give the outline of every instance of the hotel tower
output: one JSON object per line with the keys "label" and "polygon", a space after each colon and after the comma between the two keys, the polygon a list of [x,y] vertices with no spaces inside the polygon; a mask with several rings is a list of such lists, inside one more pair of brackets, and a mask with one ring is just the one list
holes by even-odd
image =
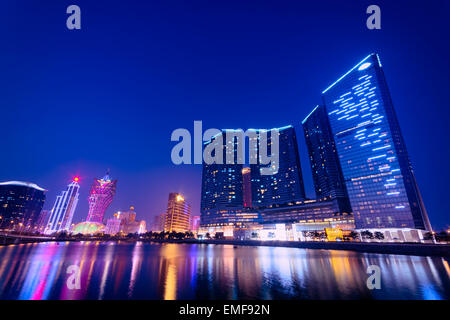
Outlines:
{"label": "hotel tower", "polygon": [[184,232],[189,231],[190,227],[191,209],[191,205],[187,204],[183,196],[177,193],[170,193],[169,196],[167,209],[164,228],[164,232]]}
{"label": "hotel tower", "polygon": [[62,191],[61,195],[58,195],[55,202],[52,210],[51,210],[49,219],[44,231],[44,233],[49,234],[56,232],[65,231],[69,231],[72,223],[73,215],[75,211],[78,201],[79,197],[79,192],[80,186],[78,182],[78,177],[75,177],[73,181],[68,185],[66,190]]}
{"label": "hotel tower", "polygon": [[[384,228],[399,228],[431,230],[426,211],[416,181],[388,88],[380,60],[377,54],[370,54],[322,92],[323,102],[328,119],[332,137],[341,169],[356,223],[357,229]],[[338,177],[341,173],[335,172],[333,176]],[[338,190],[344,189],[338,185]]]}
{"label": "hotel tower", "polygon": [[102,223],[105,212],[111,203],[116,192],[117,180],[111,180],[110,175],[109,177],[109,170],[104,177],[100,179],[94,179],[94,182],[91,187],[89,196],[88,200],[89,204],[89,211],[87,221],[88,222]]}

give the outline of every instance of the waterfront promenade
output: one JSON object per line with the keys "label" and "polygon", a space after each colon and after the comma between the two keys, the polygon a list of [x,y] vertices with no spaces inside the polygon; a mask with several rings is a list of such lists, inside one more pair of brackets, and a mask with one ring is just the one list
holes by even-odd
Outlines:
{"label": "waterfront promenade", "polygon": [[324,250],[343,250],[368,253],[395,254],[421,256],[436,256],[450,258],[450,244],[401,243],[362,242],[339,242],[317,241],[307,241],[303,242],[297,241],[271,241],[249,240],[220,240],[210,239],[206,240],[190,239],[174,240],[164,239],[160,240],[156,239],[112,239],[90,238],[75,239],[71,238],[65,239],[57,239],[53,237],[45,236],[32,236],[10,235],[0,234],[0,245],[5,245],[40,242],[57,241],[110,241],[133,242],[138,241],[158,243],[202,244],[245,246],[259,246],[282,247]]}
{"label": "waterfront promenade", "polygon": [[167,243],[215,244],[243,246],[260,246],[283,247],[324,250],[343,250],[370,253],[395,254],[421,256],[436,256],[450,258],[450,244],[435,244],[413,243],[395,243],[361,242],[339,242],[317,241],[307,241],[303,242],[297,241],[270,241],[248,240],[208,240],[187,239],[183,240],[152,240],[152,242]]}

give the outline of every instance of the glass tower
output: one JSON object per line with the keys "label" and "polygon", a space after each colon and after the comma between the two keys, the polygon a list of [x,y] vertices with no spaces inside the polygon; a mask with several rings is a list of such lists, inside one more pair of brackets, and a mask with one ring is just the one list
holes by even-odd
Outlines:
{"label": "glass tower", "polygon": [[[234,164],[226,164],[224,160],[223,164],[214,163],[210,164],[203,163],[201,200],[201,224],[206,225],[228,223],[230,217],[234,217],[237,211],[241,211],[244,205],[243,196],[243,164],[238,164],[236,160]],[[226,151],[224,146],[223,154],[225,160]],[[215,139],[205,143],[205,147]],[[222,143],[226,143],[225,137]],[[234,152],[238,153],[235,147]]]}
{"label": "glass tower", "polygon": [[357,228],[410,228],[431,230],[427,215],[420,195],[394,109],[378,55],[370,54],[321,93],[329,121],[331,130],[346,186],[353,211]]}
{"label": "glass tower", "polygon": [[37,226],[40,214],[46,198],[46,190],[33,183],[18,181],[0,182],[0,229],[10,229],[21,230],[23,229],[30,230]]}
{"label": "glass tower", "polygon": [[[293,202],[305,199],[305,193],[300,161],[299,157],[298,146],[295,130],[293,126],[285,126],[287,127],[277,128],[279,136],[279,168],[277,173],[272,175],[261,175],[260,170],[261,166],[258,159],[258,164],[250,164],[251,172],[252,194],[252,201],[253,207],[263,207],[278,204]],[[272,137],[268,136],[268,147],[270,147]]]}
{"label": "glass tower", "polygon": [[336,149],[326,111],[325,106],[317,106],[302,122],[307,147],[311,165],[313,181],[317,198],[330,197],[334,198],[339,197],[347,197],[347,191],[337,155]]}

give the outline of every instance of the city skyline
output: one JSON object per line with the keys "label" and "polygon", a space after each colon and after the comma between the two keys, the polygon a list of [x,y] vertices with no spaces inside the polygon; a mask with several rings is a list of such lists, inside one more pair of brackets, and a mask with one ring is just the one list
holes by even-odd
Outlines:
{"label": "city skyline", "polygon": [[[223,216],[222,212],[231,208],[231,212],[238,213],[247,206],[244,200],[244,172],[250,173],[251,198],[255,208],[261,207],[263,213],[266,205],[284,204],[290,201],[302,201],[310,199],[319,199],[323,197],[342,198],[346,202],[348,196],[354,207],[357,206],[355,195],[358,196],[359,186],[354,192],[352,184],[342,185],[344,178],[356,174],[357,180],[364,179],[355,169],[347,169],[348,165],[344,165],[345,171],[341,169],[342,161],[337,159],[337,154],[342,158],[344,153],[348,153],[345,141],[336,142],[332,136],[336,135],[337,140],[343,132],[346,137],[349,131],[360,129],[355,137],[359,139],[367,139],[365,131],[378,123],[379,128],[375,128],[368,137],[375,135],[386,136],[385,145],[372,151],[383,149],[383,152],[390,153],[389,163],[382,164],[389,168],[392,163],[397,164],[396,153],[385,148],[391,147],[390,135],[392,130],[397,150],[400,150],[399,161],[403,167],[399,167],[391,172],[402,170],[405,181],[405,186],[395,186],[389,190],[386,184],[397,185],[396,179],[389,179],[382,183],[387,189],[387,195],[392,195],[394,190],[397,199],[401,190],[409,195],[409,203],[400,203],[395,209],[405,208],[405,204],[412,207],[413,216],[408,221],[404,213],[402,223],[395,223],[395,217],[388,217],[390,222],[378,220],[372,227],[386,228],[390,224],[397,227],[417,228],[431,230],[430,222],[419,191],[392,104],[391,99],[381,66],[380,58],[376,53],[372,53],[356,65],[343,76],[333,83],[322,92],[324,105],[317,105],[302,121],[311,168],[309,173],[312,174],[315,196],[307,197],[304,190],[303,172],[299,156],[298,144],[295,130],[293,125],[288,125],[277,129],[280,139],[280,171],[274,175],[264,176],[258,175],[260,165],[224,164],[203,165],[201,203],[201,212],[215,210],[219,216]],[[80,187],[79,182],[80,178],[76,176],[68,186],[67,190],[58,195],[49,216],[45,232],[50,233],[69,229],[78,201]],[[108,169],[106,175],[100,179],[94,178],[94,182],[91,186],[88,199],[89,207],[86,222],[105,223],[110,217],[105,215],[106,211],[112,202],[116,192],[117,181],[110,178]],[[209,194],[217,193],[222,184],[221,180],[228,181],[229,177],[233,177],[232,189],[220,200],[203,198]],[[360,121],[369,119],[370,125],[364,124],[349,129],[341,126],[337,123],[342,119],[347,120],[360,116]],[[273,190],[274,183],[281,182],[280,187],[283,182],[283,175],[286,175],[286,181],[295,179],[294,189],[288,192],[282,190],[281,195],[275,192],[278,186]],[[363,224],[359,208],[356,212],[358,229],[371,227],[369,215],[363,214],[365,222]],[[341,89],[341,95],[328,98],[328,91],[334,87],[342,87],[341,81],[348,86]],[[388,116],[391,128],[385,132],[381,128],[384,116]],[[326,168],[332,164],[331,169],[332,175],[326,170],[322,172],[320,162],[327,163]],[[224,172],[225,176],[216,181],[208,181],[218,173]],[[14,183],[30,185],[35,185],[29,182],[5,181],[2,185]],[[369,69],[374,69],[375,65],[378,69],[362,76],[359,72]],[[358,102],[347,101],[354,98],[359,99],[364,90],[368,90]],[[179,193],[171,193],[169,195],[169,206],[171,196],[175,195],[185,201]],[[367,113],[363,115],[353,114],[346,115],[355,111]],[[357,153],[349,158],[358,159],[362,156]],[[152,215],[146,219],[152,222],[156,216]],[[384,201],[391,198],[382,195],[380,199]],[[371,157],[372,163],[382,156]],[[374,76],[375,87],[371,87],[371,80]],[[383,168],[379,166],[381,171],[380,175],[384,177]],[[368,141],[362,144],[360,148],[372,142]],[[270,148],[270,136],[267,142]],[[366,169],[366,175],[372,173]],[[226,133],[227,129],[223,129],[222,134]],[[350,89],[356,82],[360,83]],[[295,176],[289,177],[291,171]],[[338,115],[344,111],[344,116]],[[315,154],[316,150],[323,152]],[[56,230],[53,224],[58,224]],[[351,192],[347,193],[350,185]],[[383,93],[377,95],[378,90]],[[373,166],[369,163],[369,170]],[[382,86],[379,90],[376,85]],[[367,97],[373,101],[368,102]],[[354,77],[352,72],[357,72]],[[378,107],[381,103],[382,110]],[[378,139],[373,144],[382,140]],[[343,208],[348,207],[343,203]],[[328,118],[324,123],[324,117]],[[338,133],[332,133],[333,129]],[[362,119],[367,116],[371,118]],[[344,147],[339,146],[343,143]]]}
{"label": "city skyline", "polygon": [[[448,116],[445,93],[450,84],[446,75],[448,51],[443,42],[448,3],[434,2],[423,8],[381,1],[384,11],[398,13],[383,15],[383,30],[372,31],[365,28],[365,5],[283,3],[283,10],[274,10],[270,4],[263,4],[249,16],[250,3],[235,5],[205,4],[202,10],[181,6],[176,8],[163,4],[114,5],[107,8],[95,3],[82,3],[85,23],[79,33],[67,31],[60,13],[67,9],[62,5],[41,4],[38,15],[12,6],[1,18],[9,27],[1,31],[8,46],[1,63],[5,74],[3,100],[6,132],[14,132],[4,145],[11,155],[0,160],[0,181],[18,180],[34,182],[48,190],[45,208],[49,210],[63,185],[79,174],[81,187],[80,200],[74,221],[83,221],[88,211],[87,197],[91,180],[109,168],[120,181],[116,198],[106,212],[106,218],[115,212],[133,205],[146,221],[166,208],[163,199],[171,192],[181,193],[191,202],[193,215],[200,213],[201,166],[173,166],[170,162],[170,132],[177,128],[189,127],[194,120],[203,120],[206,127],[225,128],[277,127],[293,124],[297,130],[301,162],[306,165],[309,160],[304,141],[299,133],[301,121],[320,100],[320,91],[370,52],[380,52],[394,103],[425,204],[435,228],[446,228],[450,204],[443,201],[450,174],[445,162],[448,157],[445,120]],[[303,168],[307,197],[314,197],[311,175]],[[67,132],[68,127],[76,128],[76,134],[69,140],[58,132]],[[410,37],[411,29],[404,26],[415,26],[416,37]],[[121,21],[118,25],[110,25],[111,16]]]}

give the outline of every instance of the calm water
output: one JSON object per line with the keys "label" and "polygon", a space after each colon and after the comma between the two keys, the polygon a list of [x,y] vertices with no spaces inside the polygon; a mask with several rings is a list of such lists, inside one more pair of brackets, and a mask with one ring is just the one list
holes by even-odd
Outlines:
{"label": "calm water", "polygon": [[[172,244],[71,242],[31,244],[0,247],[0,299],[361,299],[450,299],[450,271],[449,262],[442,258],[393,255],[365,254],[344,251],[262,247],[235,247],[228,245],[212,245]],[[367,275],[366,270],[368,265],[378,265],[381,269],[381,290],[369,290],[366,286]],[[67,268],[71,265],[79,265],[81,272],[81,289],[71,291],[67,286]]]}

